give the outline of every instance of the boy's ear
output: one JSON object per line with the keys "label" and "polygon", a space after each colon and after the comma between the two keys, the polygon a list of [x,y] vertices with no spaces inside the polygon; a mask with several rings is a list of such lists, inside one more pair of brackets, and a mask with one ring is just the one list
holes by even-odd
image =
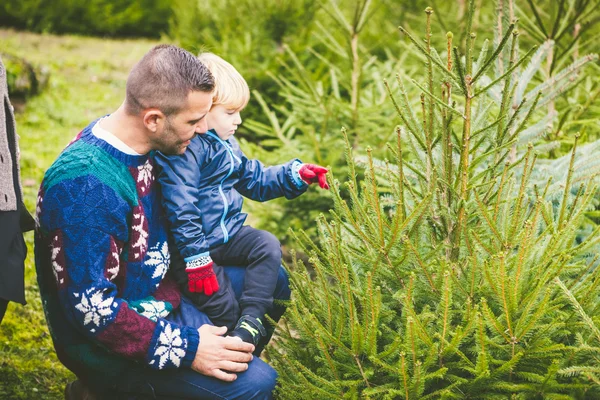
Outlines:
{"label": "boy's ear", "polygon": [[143,122],[147,129],[153,132],[157,132],[163,125],[166,117],[159,109],[154,108],[150,108],[143,111]]}

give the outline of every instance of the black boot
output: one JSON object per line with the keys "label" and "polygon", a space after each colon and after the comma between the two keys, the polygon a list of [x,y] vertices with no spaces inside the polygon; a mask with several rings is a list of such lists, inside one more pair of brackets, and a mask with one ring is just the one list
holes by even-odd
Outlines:
{"label": "black boot", "polygon": [[242,341],[253,344],[255,347],[259,343],[260,339],[266,336],[267,333],[260,318],[256,318],[249,315],[243,315],[238,321],[234,330],[229,333],[229,336],[235,337],[239,337]]}

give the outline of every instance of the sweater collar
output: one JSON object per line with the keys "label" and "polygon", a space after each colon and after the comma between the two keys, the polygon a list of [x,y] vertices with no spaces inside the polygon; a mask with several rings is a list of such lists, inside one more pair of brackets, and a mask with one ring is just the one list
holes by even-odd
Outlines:
{"label": "sweater collar", "polygon": [[95,136],[92,132],[92,128],[103,116],[91,122],[88,126],[83,129],[79,139],[91,145],[99,147],[111,156],[127,166],[137,167],[144,164],[153,155],[154,151],[143,155],[133,155],[127,154],[119,150],[104,140]]}

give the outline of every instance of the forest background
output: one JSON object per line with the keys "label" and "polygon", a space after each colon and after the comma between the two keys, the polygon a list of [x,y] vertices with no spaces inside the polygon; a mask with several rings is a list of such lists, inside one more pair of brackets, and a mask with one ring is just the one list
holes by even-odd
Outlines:
{"label": "forest background", "polygon": [[[244,122],[237,134],[247,155],[273,165],[294,157],[331,167],[336,180],[351,171],[363,181],[368,149],[376,164],[395,157],[388,144],[396,144],[398,124],[404,124],[388,94],[401,90],[396,75],[405,81],[406,102],[416,110],[416,119],[425,119],[426,111],[421,108],[427,60],[408,36],[398,31],[398,25],[422,38],[430,25],[432,47],[446,50],[449,30],[454,33],[454,44],[463,48],[468,41],[468,2],[365,0],[350,1],[282,0],[169,0],[121,1],[11,0],[0,3],[0,54],[8,68],[11,99],[16,107],[25,202],[31,212],[35,209],[36,192],[44,172],[61,150],[91,120],[117,108],[122,98],[128,69],[153,45],[162,42],[178,44],[195,53],[211,51],[230,61],[246,78],[252,90],[252,100],[242,115]],[[600,20],[599,1],[589,0],[492,1],[476,0],[470,32],[477,32],[478,38],[499,42],[513,20],[518,20],[519,46],[515,51],[521,56],[528,54],[536,62],[521,85],[523,93],[549,81],[551,98],[530,117],[531,127],[521,145],[532,143],[548,175],[555,176],[558,187],[567,169],[559,162],[570,155],[577,134],[582,153],[577,165],[588,166],[584,177],[594,177],[600,170],[594,156],[600,136],[600,73],[596,54]],[[11,303],[0,329],[0,399],[61,398],[64,385],[75,378],[56,360],[39,298],[32,255],[32,233],[26,235],[29,251],[26,267],[27,307]],[[253,225],[276,233],[284,245],[289,265],[292,253],[307,262],[309,250],[302,251],[288,229],[316,240],[321,236],[314,220],[334,207],[333,194],[314,190],[291,202],[245,203]],[[586,210],[581,236],[593,231],[600,218],[596,200]],[[488,97],[499,98],[499,88],[490,87]],[[348,162],[346,143],[356,156]],[[428,25],[425,10],[429,5],[433,10]],[[383,204],[392,191],[380,192]],[[407,149],[404,158],[418,157]],[[534,45],[541,49],[534,54],[528,52]],[[341,197],[353,196],[342,191]]]}

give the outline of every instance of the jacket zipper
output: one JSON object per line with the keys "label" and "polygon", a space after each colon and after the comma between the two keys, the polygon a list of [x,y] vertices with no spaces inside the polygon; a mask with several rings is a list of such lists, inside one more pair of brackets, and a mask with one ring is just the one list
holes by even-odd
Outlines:
{"label": "jacket zipper", "polygon": [[228,173],[222,180],[219,185],[219,192],[221,196],[223,201],[224,209],[221,219],[220,224],[223,234],[224,242],[222,243],[227,243],[229,239],[228,231],[225,225],[225,220],[228,210],[228,203],[222,187],[225,180],[232,174],[235,164],[234,159],[237,159],[241,164],[241,160],[233,154],[233,150],[230,146],[217,136],[211,132],[207,132],[207,134],[214,138],[225,147],[230,157],[231,162],[230,169]]}

